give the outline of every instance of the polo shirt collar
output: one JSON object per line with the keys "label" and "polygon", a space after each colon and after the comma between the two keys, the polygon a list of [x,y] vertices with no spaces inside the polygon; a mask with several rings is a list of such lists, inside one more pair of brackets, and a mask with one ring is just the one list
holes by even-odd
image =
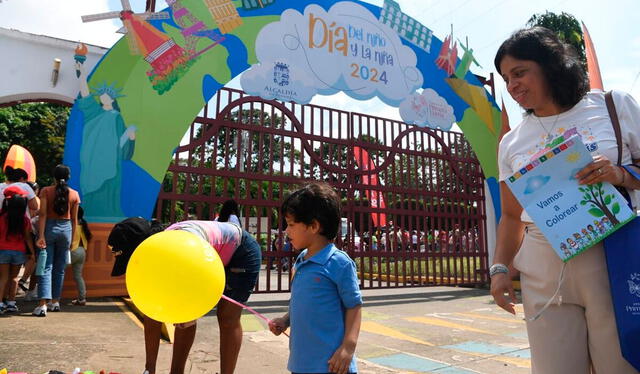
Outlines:
{"label": "polo shirt collar", "polygon": [[[321,251],[317,253],[306,261],[314,262],[323,266],[337,250],[334,243],[330,243],[321,250]],[[307,249],[305,249],[302,258],[306,255]]]}

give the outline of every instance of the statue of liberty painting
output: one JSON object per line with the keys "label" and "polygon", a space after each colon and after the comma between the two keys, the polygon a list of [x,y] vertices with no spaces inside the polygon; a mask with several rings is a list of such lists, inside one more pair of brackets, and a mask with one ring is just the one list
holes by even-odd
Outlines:
{"label": "statue of liberty painting", "polygon": [[77,100],[78,107],[84,116],[84,124],[82,132],[82,146],[80,152],[80,164],[81,168],[80,185],[82,204],[88,217],[93,216],[99,216],[106,220],[118,221],[124,217],[120,200],[122,161],[131,159],[134,150],[136,126],[126,127],[119,110],[116,99],[123,96],[115,85],[103,83],[93,88],[93,94],[89,90],[86,74],[79,63],[75,67],[79,71],[80,87],[80,96]]}

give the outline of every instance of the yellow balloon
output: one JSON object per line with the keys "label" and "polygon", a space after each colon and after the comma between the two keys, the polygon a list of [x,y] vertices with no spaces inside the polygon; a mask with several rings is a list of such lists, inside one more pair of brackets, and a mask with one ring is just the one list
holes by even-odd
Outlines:
{"label": "yellow balloon", "polygon": [[223,264],[217,253],[209,243],[193,233],[179,230],[172,230],[155,234],[143,241],[134,252],[128,264],[126,274],[126,284],[129,295],[136,306],[146,315],[158,321],[170,323],[181,323],[198,319],[210,311],[218,302],[223,292],[225,284],[225,273]]}

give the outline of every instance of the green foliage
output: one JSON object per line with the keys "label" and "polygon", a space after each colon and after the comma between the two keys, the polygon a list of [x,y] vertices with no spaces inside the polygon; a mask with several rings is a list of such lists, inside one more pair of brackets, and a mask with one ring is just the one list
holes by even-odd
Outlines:
{"label": "green foliage", "polygon": [[604,216],[604,214],[601,209],[595,208],[590,208],[588,212],[592,215],[596,217],[600,217]]}
{"label": "green foliage", "polygon": [[49,103],[25,103],[9,107],[0,108],[0,149],[3,163],[9,147],[15,143],[28,149],[34,158],[36,165],[38,182],[42,187],[51,184],[52,180],[51,173],[56,165],[62,163],[64,148],[66,124],[71,108],[62,105]]}
{"label": "green foliage", "polygon": [[582,30],[580,23],[573,15],[563,12],[559,15],[552,12],[547,11],[542,14],[535,14],[527,21],[527,26],[531,27],[536,26],[542,26],[556,32],[560,40],[572,46],[575,50],[580,60],[585,68],[586,70],[586,55]]}
{"label": "green foliage", "polygon": [[620,206],[618,202],[615,202],[612,206],[612,213],[615,215],[619,213],[620,211]]}
{"label": "green foliage", "polygon": [[613,195],[607,195],[606,197],[605,195],[604,202],[607,206],[608,205],[611,203]]}
{"label": "green foliage", "polygon": [[356,264],[358,271],[362,271],[367,275],[389,274],[392,276],[404,276],[415,277],[418,282],[418,275],[423,277],[428,275],[434,277],[454,277],[470,279],[474,278],[478,270],[482,268],[482,262],[479,257],[472,256],[461,258],[462,257],[447,256],[446,254],[441,257],[416,260],[403,260],[391,258],[388,262],[379,262],[378,258],[374,257],[358,257],[354,260]]}

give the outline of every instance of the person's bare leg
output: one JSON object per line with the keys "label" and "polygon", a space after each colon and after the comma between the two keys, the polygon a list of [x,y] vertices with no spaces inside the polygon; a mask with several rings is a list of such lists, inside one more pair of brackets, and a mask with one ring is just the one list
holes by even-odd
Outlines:
{"label": "person's bare leg", "polygon": [[24,263],[25,269],[21,278],[22,281],[25,282],[30,278],[35,268],[36,263],[33,257],[29,257],[25,263],[25,265]]}
{"label": "person's bare leg", "polygon": [[10,265],[8,286],[9,284],[7,299],[9,301],[15,301],[17,290],[19,277],[18,277],[20,269],[21,269],[21,265]]}
{"label": "person's bare leg", "polygon": [[158,353],[161,333],[161,322],[154,320],[147,316],[144,316],[144,328],[145,350],[146,357],[145,368],[150,374],[155,374]]}
{"label": "person's bare leg", "polygon": [[0,299],[0,303],[5,296],[5,294],[7,289],[7,285],[9,281],[10,266],[12,266],[9,264],[0,264],[0,292],[1,290]]}
{"label": "person's bare leg", "polygon": [[183,374],[189,353],[194,341],[196,332],[197,325],[195,321],[184,324],[188,326],[186,327],[176,326],[175,331],[175,339],[173,347],[171,369],[170,374]]}
{"label": "person's bare leg", "polygon": [[241,347],[243,330],[240,321],[242,308],[225,300],[220,300],[217,309],[217,315],[220,332],[220,355],[221,367],[220,374],[231,374],[234,372],[239,352]]}

